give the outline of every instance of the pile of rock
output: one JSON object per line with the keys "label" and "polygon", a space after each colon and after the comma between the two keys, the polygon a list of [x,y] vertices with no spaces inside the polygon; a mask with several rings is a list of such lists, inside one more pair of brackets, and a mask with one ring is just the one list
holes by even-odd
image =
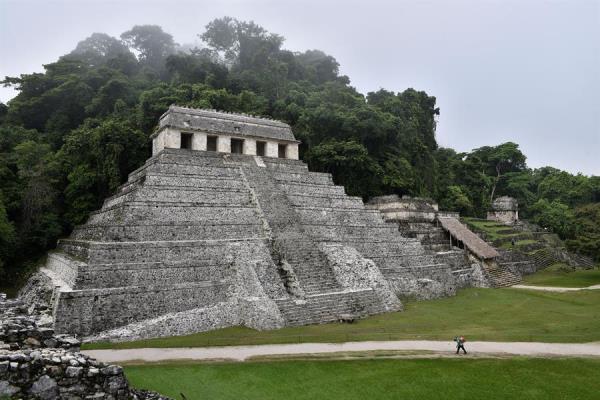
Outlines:
{"label": "pile of rock", "polygon": [[0,293],[0,398],[29,399],[115,399],[161,400],[166,398],[156,393],[130,388],[121,367],[114,365],[106,365],[79,352],[80,341],[75,338],[65,335],[55,335],[53,329],[46,326],[45,310],[35,307],[27,309],[17,300],[8,300]]}
{"label": "pile of rock", "polygon": [[21,315],[2,319],[0,329],[0,345],[0,349],[16,350],[25,349],[48,348],[60,348],[72,351],[78,351],[80,346],[80,341],[73,337],[66,335],[55,335],[53,329],[49,327],[41,327],[37,325],[35,318],[27,315]]}
{"label": "pile of rock", "polygon": [[80,353],[75,353],[60,349],[38,349],[34,350],[10,351],[0,351],[0,394],[11,396],[39,398],[44,399],[68,398],[103,399],[107,398],[124,399],[130,398],[127,381],[123,374],[122,368],[117,366],[104,366]]}

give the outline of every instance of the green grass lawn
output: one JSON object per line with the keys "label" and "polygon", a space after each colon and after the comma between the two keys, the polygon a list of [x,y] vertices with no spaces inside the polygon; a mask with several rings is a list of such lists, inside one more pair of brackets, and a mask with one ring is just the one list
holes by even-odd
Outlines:
{"label": "green grass lawn", "polygon": [[583,399],[590,400],[600,398],[600,359],[555,359],[513,358],[507,359],[423,359],[396,360],[392,359],[341,361],[287,361],[228,363],[169,364],[126,366],[125,371],[129,380],[134,386],[154,390],[178,400],[182,392],[189,400],[196,399],[234,400],[303,399],[355,400],[370,399],[477,399],[521,399],[525,400],[544,399]]}
{"label": "green grass lawn", "polygon": [[87,344],[83,348],[201,347],[205,346],[313,342],[342,342],[349,341],[417,339],[448,340],[459,334],[467,336],[469,340],[510,341],[575,342],[600,341],[600,290],[565,293],[556,293],[515,289],[464,289],[455,296],[436,300],[405,303],[405,311],[372,316],[352,324],[337,323],[292,327],[269,331],[257,331],[242,327],[236,327],[183,336],[118,343],[101,343]]}
{"label": "green grass lawn", "polygon": [[509,226],[502,224],[498,222],[485,220],[474,218],[465,217],[461,219],[469,228],[478,231],[484,232],[489,240],[496,240],[502,238],[509,238],[514,236],[517,234],[510,234],[502,233],[500,232],[511,228]]}
{"label": "green grass lawn", "polygon": [[568,287],[585,287],[600,284],[600,269],[567,271],[565,268],[561,269],[559,264],[531,275],[524,277],[523,284],[545,286]]}

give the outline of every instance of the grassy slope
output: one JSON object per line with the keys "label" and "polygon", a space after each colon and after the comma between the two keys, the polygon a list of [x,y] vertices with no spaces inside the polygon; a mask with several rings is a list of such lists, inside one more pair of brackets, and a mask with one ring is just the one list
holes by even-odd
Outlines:
{"label": "grassy slope", "polygon": [[556,265],[544,270],[540,271],[532,275],[526,276],[525,275],[523,284],[544,286],[567,287],[585,287],[600,284],[600,269],[588,270],[580,270],[570,271],[560,268],[561,265]]}
{"label": "grassy slope", "polygon": [[599,398],[600,382],[598,375],[600,359],[538,359],[514,358],[510,359],[470,359],[363,360],[353,361],[285,361],[207,364],[178,364],[125,366],[127,377],[134,386],[155,390],[179,400],[181,392],[189,399],[249,399],[287,399],[291,400],[300,399],[464,399],[590,399]]}
{"label": "grassy slope", "polygon": [[509,240],[516,235],[514,234],[508,234],[502,233],[503,231],[510,230],[510,226],[505,225],[495,221],[490,221],[474,218],[462,217],[462,222],[466,223],[469,228],[477,231],[484,232],[486,235],[488,240],[505,239]]}
{"label": "grassy slope", "polygon": [[565,293],[557,293],[512,289],[466,289],[458,292],[457,296],[429,301],[407,303],[404,312],[388,313],[370,317],[352,324],[342,324],[338,323],[297,327],[262,332],[240,327],[229,328],[185,336],[155,339],[115,344],[99,343],[84,346],[88,348],[190,347],[201,346],[312,342],[333,342],[375,340],[428,339],[449,340],[458,334],[463,334],[472,340],[566,342],[587,342],[600,340],[600,290]]}
{"label": "grassy slope", "polygon": [[[464,222],[473,229],[479,232],[483,232],[489,240],[503,241],[500,247],[511,250],[519,250],[532,256],[537,250],[528,252],[524,247],[538,243],[547,247],[562,247],[563,243],[554,234],[544,235],[542,239],[536,240],[532,237],[528,239],[522,239],[516,240],[514,246],[511,242],[512,238],[521,235],[528,236],[527,232],[516,233],[505,233],[511,231],[510,227],[494,221],[490,221],[473,218],[462,218]],[[539,285],[573,287],[583,287],[600,284],[600,271],[596,270],[588,271],[566,271],[568,268],[561,270],[561,265],[554,265],[555,268],[550,267],[533,275],[524,277],[524,283],[528,284]]]}

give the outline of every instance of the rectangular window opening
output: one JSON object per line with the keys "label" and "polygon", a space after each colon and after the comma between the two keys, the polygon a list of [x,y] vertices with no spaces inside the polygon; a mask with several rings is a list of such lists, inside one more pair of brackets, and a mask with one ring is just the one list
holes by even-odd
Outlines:
{"label": "rectangular window opening", "polygon": [[281,158],[286,158],[286,149],[287,145],[283,144],[279,144],[278,147],[278,157]]}
{"label": "rectangular window opening", "polygon": [[181,141],[180,148],[183,149],[192,149],[192,142],[193,134],[191,133],[181,133]]}
{"label": "rectangular window opening", "polygon": [[266,154],[266,142],[262,141],[257,141],[256,143],[256,147],[257,155],[260,156],[265,156]]}
{"label": "rectangular window opening", "polygon": [[207,139],[207,151],[212,151],[216,152],[217,150],[217,136],[208,136]]}
{"label": "rectangular window opening", "polygon": [[231,153],[236,154],[243,154],[243,150],[244,140],[242,139],[231,139]]}

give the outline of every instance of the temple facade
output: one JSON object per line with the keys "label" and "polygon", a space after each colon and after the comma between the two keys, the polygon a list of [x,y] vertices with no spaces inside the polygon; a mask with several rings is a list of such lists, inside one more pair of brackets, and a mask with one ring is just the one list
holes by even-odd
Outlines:
{"label": "temple facade", "polygon": [[225,153],[241,154],[274,158],[281,158],[297,160],[299,157],[298,146],[300,142],[296,140],[289,125],[278,121],[245,115],[219,112],[213,110],[195,109],[172,106],[160,117],[158,129],[153,135],[153,155],[157,154],[164,149],[184,149]]}
{"label": "temple facade", "polygon": [[487,213],[487,219],[500,222],[508,225],[512,225],[518,222],[519,218],[518,211],[518,201],[514,198],[507,196],[497,197],[493,202],[491,208],[493,209]]}

